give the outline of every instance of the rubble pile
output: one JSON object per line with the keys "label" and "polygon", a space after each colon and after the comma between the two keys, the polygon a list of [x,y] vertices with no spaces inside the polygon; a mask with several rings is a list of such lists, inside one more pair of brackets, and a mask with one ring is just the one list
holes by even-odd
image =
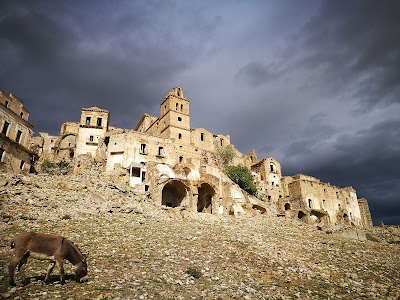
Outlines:
{"label": "rubble pile", "polygon": [[[247,299],[397,299],[400,295],[400,259],[399,228],[374,228],[366,241],[355,240],[331,234],[296,220],[290,220],[283,217],[274,217],[267,214],[248,216],[217,216],[189,211],[183,208],[168,209],[155,205],[146,194],[135,194],[126,186],[110,179],[98,172],[85,172],[79,175],[73,174],[56,176],[44,175],[16,176],[0,174],[0,224],[1,236],[0,259],[0,298],[19,299]],[[31,282],[23,287],[17,274],[17,287],[11,289],[7,283],[7,264],[13,253],[9,246],[14,236],[23,230],[29,230],[63,235],[77,245],[84,253],[88,253],[89,281],[83,284],[76,283],[71,275],[64,286],[58,282],[58,269],[54,270],[48,286],[42,281],[48,263],[30,259],[25,271]],[[73,266],[66,262],[65,267],[66,274],[73,275]]]}

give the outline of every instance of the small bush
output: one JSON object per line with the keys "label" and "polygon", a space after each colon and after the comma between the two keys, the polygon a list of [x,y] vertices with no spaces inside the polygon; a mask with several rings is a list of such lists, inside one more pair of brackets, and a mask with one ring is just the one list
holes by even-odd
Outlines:
{"label": "small bush", "polygon": [[230,179],[237,184],[244,190],[250,194],[256,196],[257,194],[257,188],[254,182],[254,178],[250,171],[247,167],[239,165],[240,166],[230,166],[225,169],[225,172]]}
{"label": "small bush", "polygon": [[201,271],[198,270],[194,268],[188,268],[186,271],[186,273],[193,277],[197,279],[201,277],[202,275]]}

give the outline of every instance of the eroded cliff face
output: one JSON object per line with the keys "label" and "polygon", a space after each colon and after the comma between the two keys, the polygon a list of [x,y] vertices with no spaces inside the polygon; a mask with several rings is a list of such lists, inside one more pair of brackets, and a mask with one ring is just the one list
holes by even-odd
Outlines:
{"label": "eroded cliff face", "polygon": [[[124,171],[106,174],[89,167],[79,174],[55,175],[0,175],[0,228],[3,247],[0,247],[0,292],[2,298],[18,297],[22,299],[30,298],[53,299],[60,297],[90,299],[281,299],[338,299],[368,298],[373,299],[398,299],[400,283],[400,229],[395,227],[377,227],[365,232],[367,241],[360,241],[333,234],[338,228],[322,231],[303,222],[256,212],[252,216],[217,215],[196,212],[182,207],[170,208],[156,204],[145,194],[137,194],[124,185]],[[32,281],[24,288],[17,275],[17,288],[9,289],[7,282],[7,264],[12,255],[9,245],[13,237],[23,229],[63,235],[75,243],[85,253],[89,253],[89,281],[81,285],[72,280],[73,266],[66,263],[67,285],[61,286],[58,282],[58,269],[54,270],[50,285],[46,285],[40,280],[47,267],[47,262],[29,260],[25,271]]]}

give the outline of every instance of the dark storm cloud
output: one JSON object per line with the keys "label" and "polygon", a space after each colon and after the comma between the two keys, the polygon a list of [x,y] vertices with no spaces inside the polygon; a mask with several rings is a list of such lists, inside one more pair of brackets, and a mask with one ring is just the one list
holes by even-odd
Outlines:
{"label": "dark storm cloud", "polygon": [[174,86],[181,85],[191,103],[191,127],[203,127],[214,133],[230,135],[232,143],[244,154],[255,148],[258,158],[273,156],[280,161],[284,175],[299,173],[311,175],[338,186],[354,185],[359,196],[368,198],[375,223],[381,219],[400,224],[398,213],[399,173],[393,166],[399,163],[400,67],[400,26],[397,14],[399,1],[365,1],[353,0],[344,2],[311,0],[303,1],[132,1],[0,1],[0,90],[18,95],[31,113],[30,118],[36,132],[45,131],[57,135],[62,122],[79,121],[81,107],[98,106],[111,111],[111,126],[133,128],[144,112],[157,116],[163,96]]}

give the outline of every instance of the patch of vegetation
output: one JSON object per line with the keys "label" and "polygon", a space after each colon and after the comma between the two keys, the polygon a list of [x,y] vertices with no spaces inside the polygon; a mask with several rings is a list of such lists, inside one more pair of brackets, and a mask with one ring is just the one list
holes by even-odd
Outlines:
{"label": "patch of vegetation", "polygon": [[188,268],[186,271],[186,273],[193,277],[197,279],[201,277],[202,275],[201,271],[198,270],[194,268]]}
{"label": "patch of vegetation", "polygon": [[48,174],[55,175],[64,175],[69,173],[71,169],[70,163],[64,160],[64,159],[58,162],[52,162],[46,159],[42,163],[41,167],[41,171]]}
{"label": "patch of vegetation", "polygon": [[226,169],[232,162],[235,155],[233,148],[231,145],[229,145],[224,147],[218,148],[218,153],[220,160],[220,162],[222,169]]}
{"label": "patch of vegetation", "polygon": [[257,188],[254,182],[254,178],[250,171],[247,167],[240,165],[236,166],[230,166],[225,169],[225,172],[230,179],[237,184],[244,190],[250,194],[256,196],[257,194]]}

